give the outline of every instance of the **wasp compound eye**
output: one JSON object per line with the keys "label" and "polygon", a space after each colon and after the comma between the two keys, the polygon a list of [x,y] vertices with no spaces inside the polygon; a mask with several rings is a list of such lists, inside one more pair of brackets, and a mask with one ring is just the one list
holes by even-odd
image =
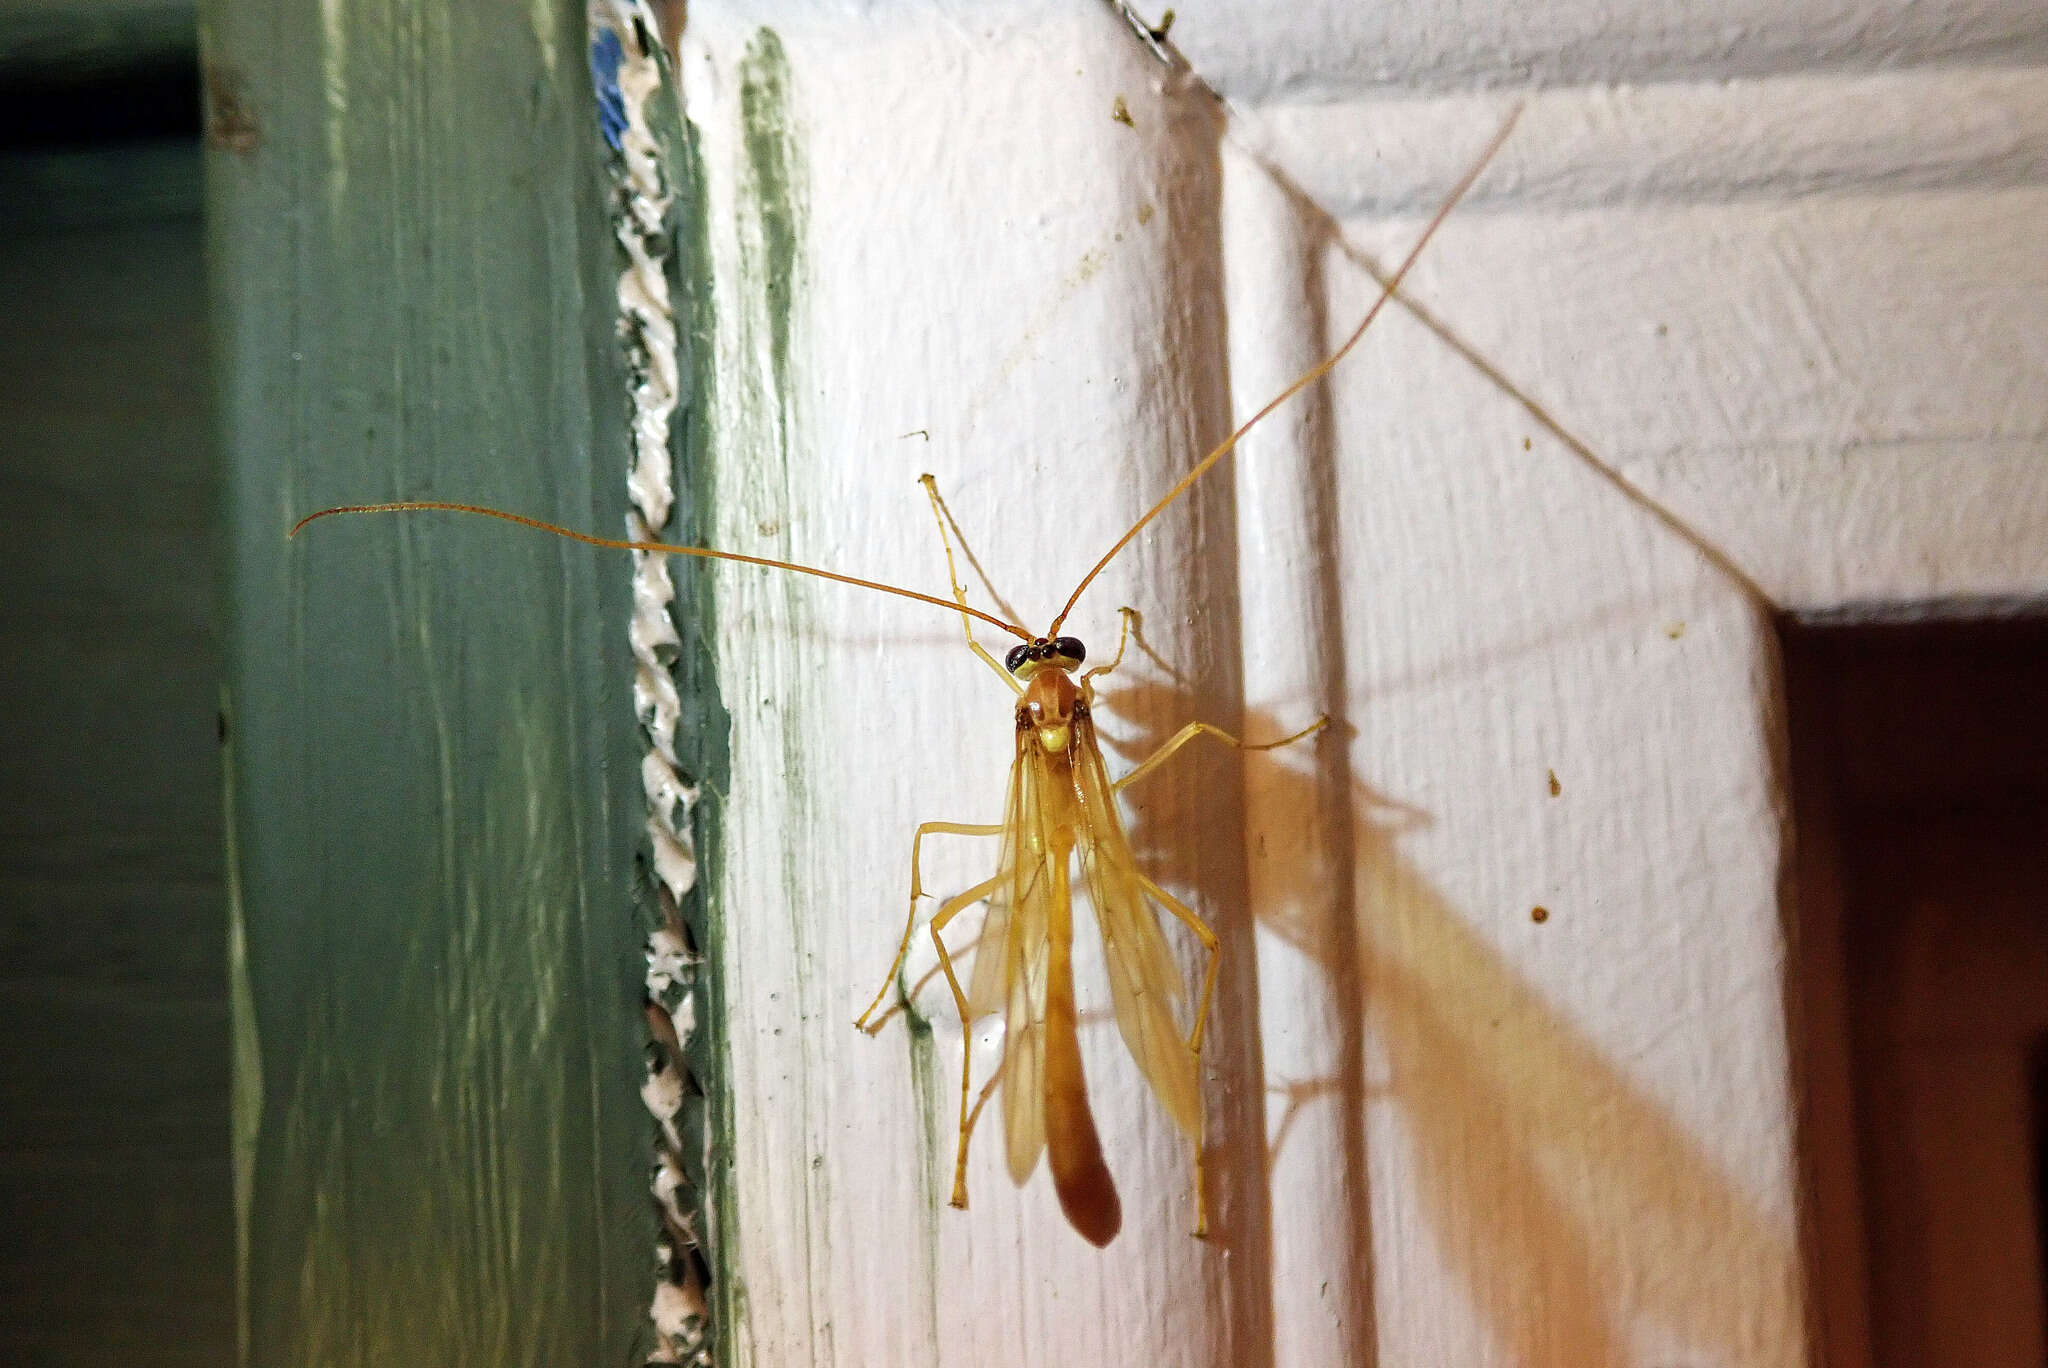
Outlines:
{"label": "wasp compound eye", "polygon": [[1077,638],[1063,635],[1052,642],[1053,654],[1072,660],[1077,664],[1083,662],[1087,656],[1084,644]]}
{"label": "wasp compound eye", "polygon": [[1006,669],[1014,674],[1024,665],[1029,656],[1031,649],[1029,644],[1021,644],[1011,649],[1006,655],[1004,662]]}

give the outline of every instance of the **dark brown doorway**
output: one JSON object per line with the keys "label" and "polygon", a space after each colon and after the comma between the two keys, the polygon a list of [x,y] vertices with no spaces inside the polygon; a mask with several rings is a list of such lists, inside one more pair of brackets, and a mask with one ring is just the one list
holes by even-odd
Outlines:
{"label": "dark brown doorway", "polygon": [[1786,630],[1799,856],[1795,1010],[1801,1028],[1813,1289],[1821,1361],[1831,1368],[2042,1368],[2048,1354],[2042,1211],[2044,1042],[2048,1042],[2048,621],[2018,620]]}

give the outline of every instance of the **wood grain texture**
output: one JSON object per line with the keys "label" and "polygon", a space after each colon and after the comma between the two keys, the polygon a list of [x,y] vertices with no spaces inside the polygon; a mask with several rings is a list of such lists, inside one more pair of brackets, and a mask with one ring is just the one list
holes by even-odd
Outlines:
{"label": "wood grain texture", "polygon": [[344,3],[311,8],[210,5],[202,32],[213,100],[235,102],[232,127],[215,122],[208,186],[229,490],[229,711],[238,1166],[246,1352],[253,1363],[563,1364],[625,1362],[644,1342],[655,1228],[646,1195],[650,1123],[636,1095],[643,1070],[639,948],[646,928],[634,863],[641,824],[626,638],[628,566],[566,543],[453,520],[355,520],[283,539],[297,516],[340,501],[454,494],[598,530],[623,526],[625,395],[613,332],[615,271],[579,5],[496,12]]}

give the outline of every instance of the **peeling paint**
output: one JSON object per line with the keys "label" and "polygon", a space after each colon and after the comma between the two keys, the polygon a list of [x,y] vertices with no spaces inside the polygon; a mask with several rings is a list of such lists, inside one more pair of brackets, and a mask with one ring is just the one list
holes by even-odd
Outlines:
{"label": "peeling paint", "polygon": [[[634,666],[633,699],[646,744],[640,762],[647,848],[661,916],[646,944],[645,1005],[658,1048],[651,1056],[642,1096],[657,1125],[653,1193],[662,1216],[656,1287],[648,1310],[656,1342],[648,1362],[708,1366],[718,1322],[709,1303],[723,1279],[715,1261],[715,1201],[697,1188],[697,1179],[714,1169],[709,1137],[684,1114],[689,1097],[706,1090],[692,1075],[703,1012],[703,976],[681,913],[700,886],[695,817],[699,790],[677,750],[686,704],[671,667],[684,652],[683,632],[674,612],[677,586],[666,556],[633,555],[633,609],[629,632]],[[653,14],[643,5],[627,1],[590,6],[590,61],[600,132],[615,154],[611,165],[618,188],[614,229],[627,261],[617,283],[617,301],[632,407],[627,534],[632,540],[654,540],[676,512],[674,421],[683,403],[679,328],[670,275],[678,243],[671,223],[676,184],[654,123],[657,109],[671,108]]]}
{"label": "peeling paint", "polygon": [[[708,224],[702,212],[704,172],[697,130],[681,118],[679,104],[671,110],[677,197],[682,208],[669,265],[679,331],[679,439],[688,456],[673,535],[684,541],[702,541],[715,515],[713,467],[720,440],[712,420],[719,388],[713,335],[716,315]],[[707,1083],[708,1100],[702,1123],[707,1256],[712,1266],[712,1358],[717,1364],[742,1362],[736,1349],[747,1306],[732,1245],[738,1227],[731,1162],[733,1143],[724,978],[714,970],[699,977],[700,1016],[696,1066]],[[682,640],[673,671],[683,686],[682,735],[688,739],[691,768],[714,793],[730,789],[730,718],[719,699],[715,644],[719,637],[718,603],[712,592],[709,566],[676,566],[688,610],[679,617]],[[702,863],[697,894],[699,952],[711,966],[722,964],[726,937],[723,894],[718,868],[724,816],[718,804],[704,804],[695,813],[697,846]]]}

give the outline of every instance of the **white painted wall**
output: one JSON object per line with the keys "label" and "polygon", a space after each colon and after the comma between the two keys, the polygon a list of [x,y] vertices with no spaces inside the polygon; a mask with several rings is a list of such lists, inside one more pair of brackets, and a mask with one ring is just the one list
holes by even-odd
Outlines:
{"label": "white painted wall", "polygon": [[[1808,1362],[1784,1002],[1787,840],[1771,610],[2048,593],[2048,255],[2038,247],[2048,155],[2048,22],[2034,5],[1595,7],[1186,5],[1174,35],[1235,107],[1173,82],[1109,12],[1087,0],[979,5],[693,5],[680,75],[708,174],[718,313],[718,544],[943,591],[943,565],[914,477],[937,473],[990,580],[1038,627],[1090,560],[1214,440],[1340,336],[1533,73],[1542,80],[1513,139],[1356,355],[1138,542],[1084,603],[1072,630],[1106,650],[1119,602],[1141,608],[1156,657],[1117,677],[1108,725],[1133,755],[1190,717],[1270,736],[1329,710],[1335,735],[1270,759],[1193,752],[1130,805],[1147,863],[1216,925],[1226,948],[1208,1079],[1221,1238],[1188,1240],[1187,1158],[1103,1022],[1083,1030],[1093,1094],[1126,1205],[1126,1233],[1100,1254],[1066,1229],[1044,1178],[1013,1192],[989,1131],[975,1153],[971,1212],[945,1210],[959,1036],[942,993],[919,995],[931,1045],[898,1021],[872,1042],[850,1028],[895,946],[916,822],[998,816],[1011,702],[935,609],[735,568],[718,577],[735,756],[723,864],[746,1344],[753,1363],[1773,1365]],[[739,113],[742,54],[763,24],[785,47],[806,175],[788,383],[776,390]],[[936,842],[930,883],[949,892],[982,876],[992,849]]]}

